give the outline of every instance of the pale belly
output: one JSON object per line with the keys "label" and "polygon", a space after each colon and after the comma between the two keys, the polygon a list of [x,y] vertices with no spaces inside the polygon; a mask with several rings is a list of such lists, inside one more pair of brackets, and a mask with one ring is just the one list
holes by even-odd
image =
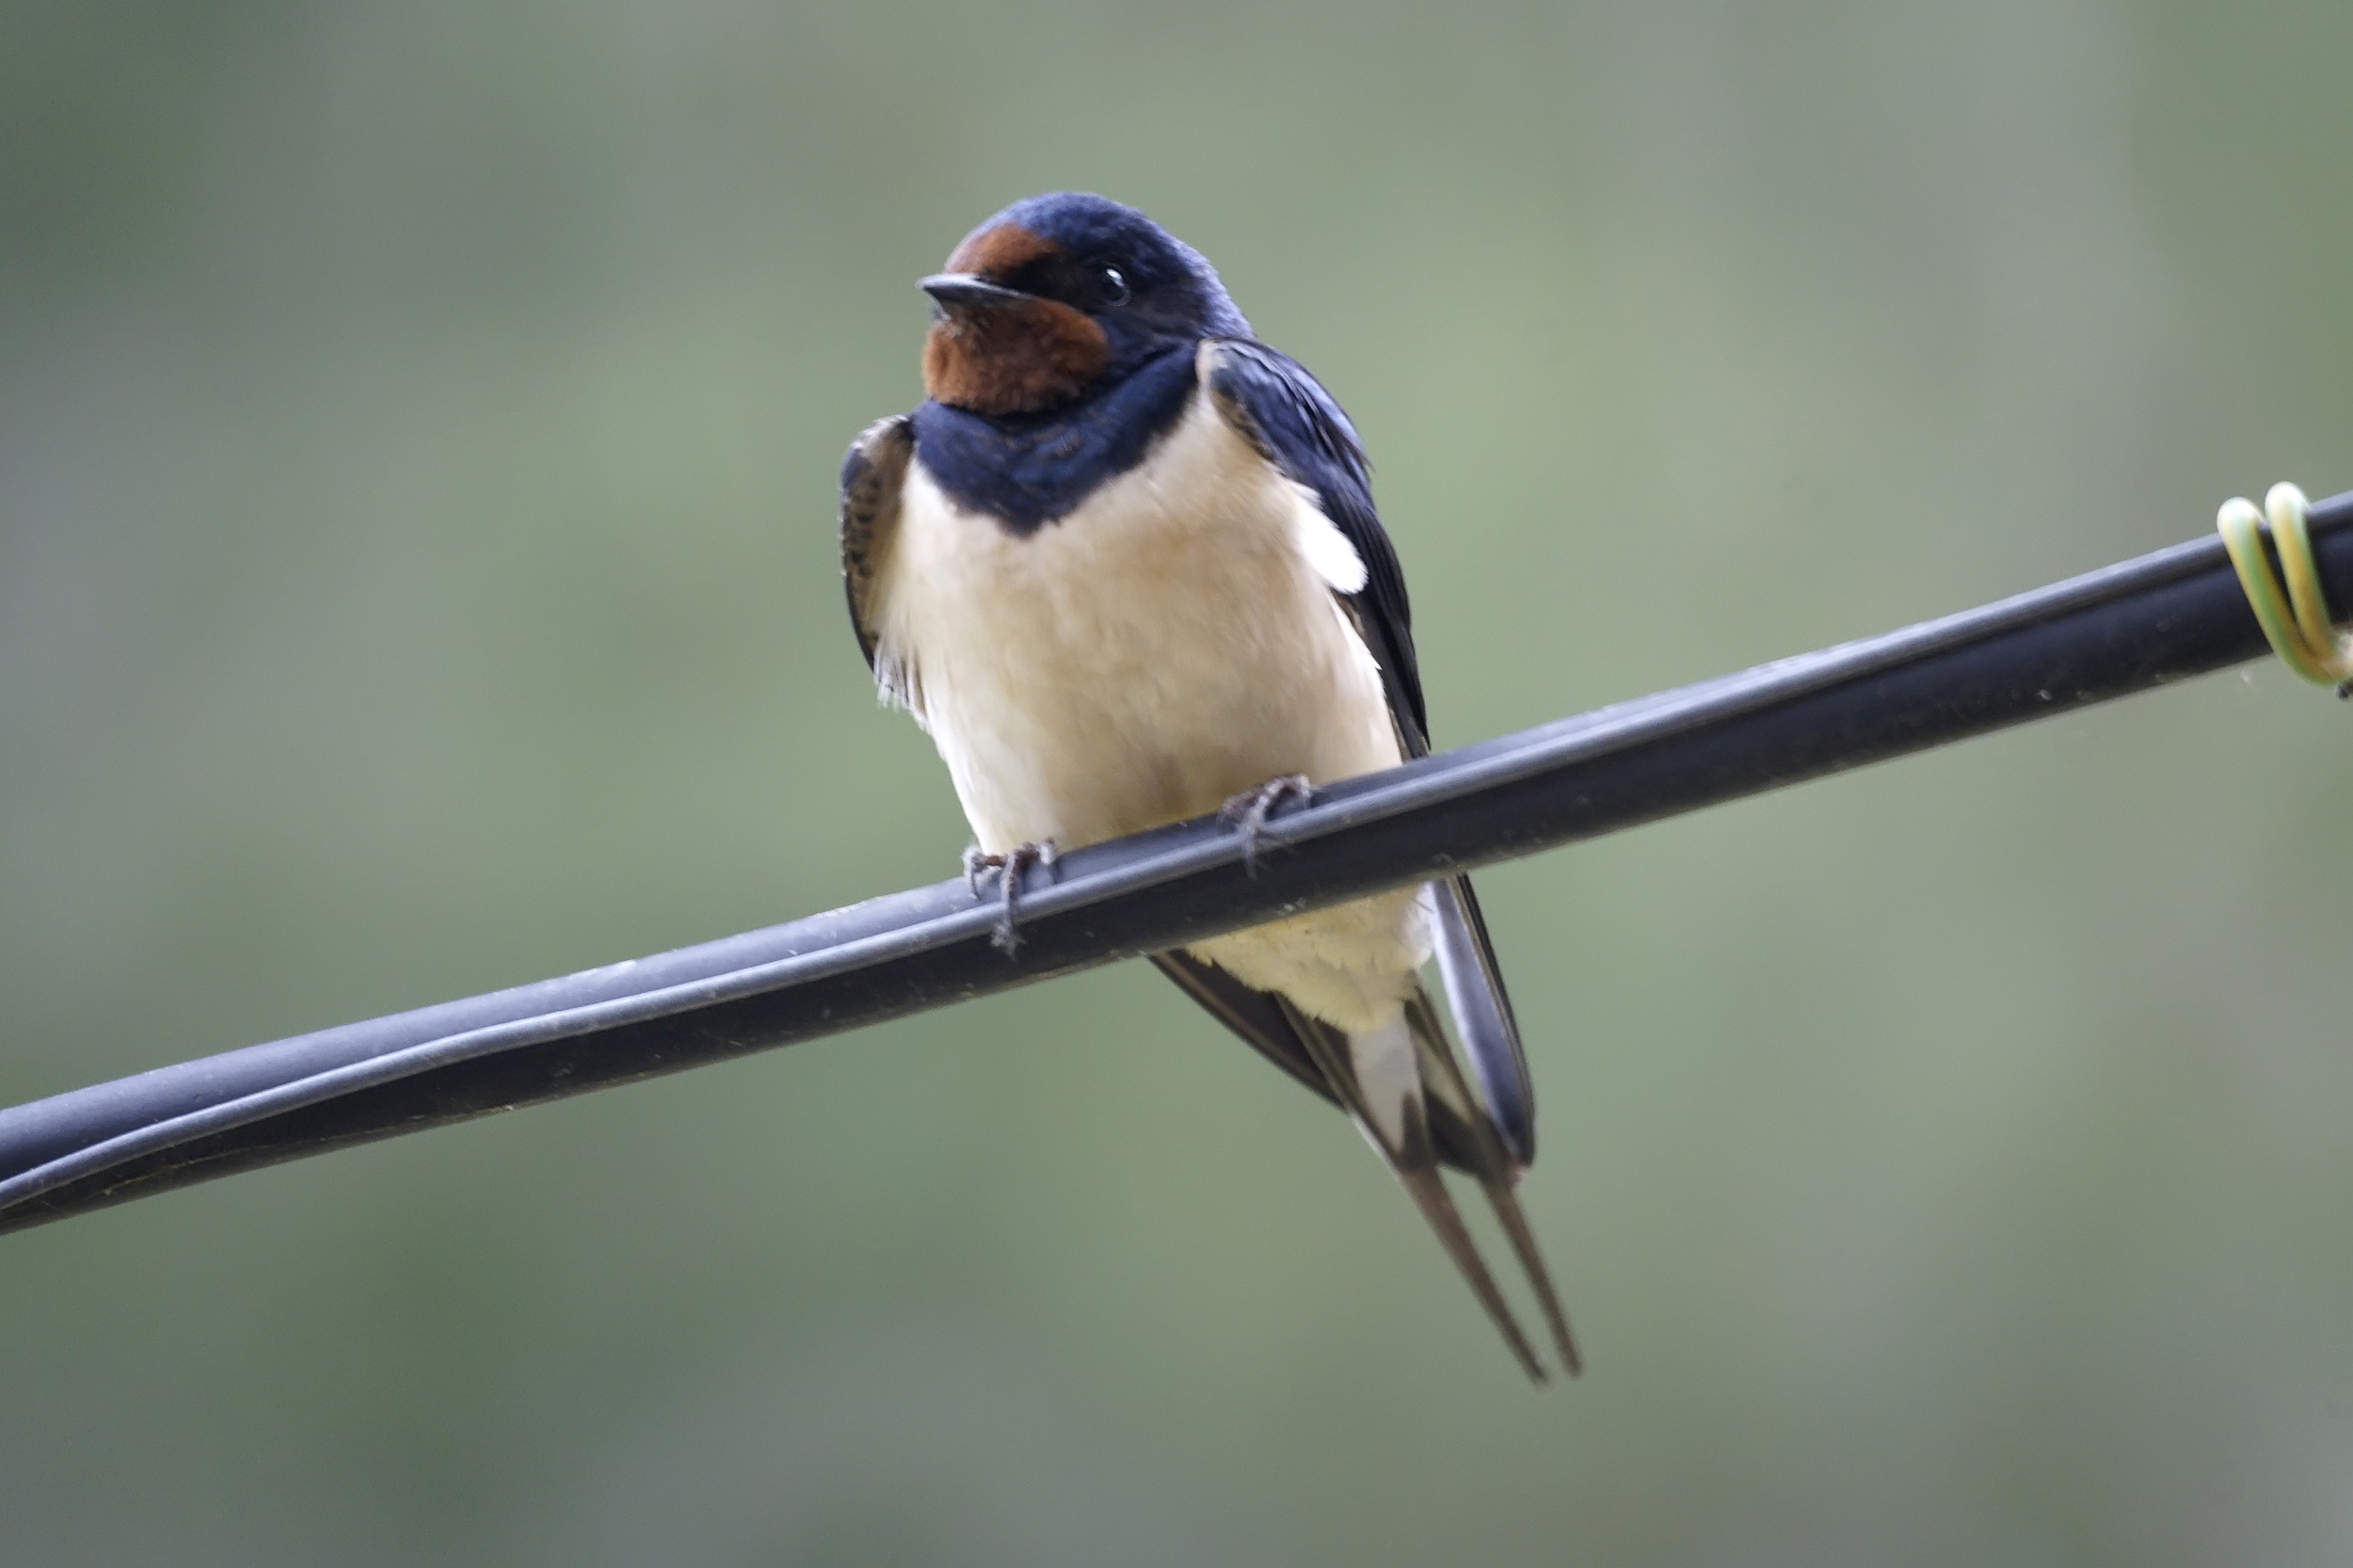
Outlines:
{"label": "pale belly", "polygon": [[[1142,467],[1103,487],[1078,511],[1025,538],[954,507],[916,462],[908,468],[897,540],[877,582],[882,643],[906,671],[911,705],[936,743],[979,843],[991,852],[1048,840],[1066,849],[1212,811],[1233,795],[1278,776],[1300,773],[1319,784],[1392,765],[1401,760],[1378,667],[1333,591],[1362,583],[1353,552],[1310,502],[1225,426],[1204,397]],[[1276,990],[1345,1029],[1373,1028],[1394,1015],[1430,948],[1417,896],[1404,891],[1203,943],[1193,951],[1261,989]]]}

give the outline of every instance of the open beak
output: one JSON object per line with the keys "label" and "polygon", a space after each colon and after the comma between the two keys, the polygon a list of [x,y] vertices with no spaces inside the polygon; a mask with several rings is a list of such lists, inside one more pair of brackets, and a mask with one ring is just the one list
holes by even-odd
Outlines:
{"label": "open beak", "polygon": [[986,281],[977,275],[968,273],[944,273],[920,279],[919,286],[942,307],[961,309],[1007,307],[1028,300],[1031,296]]}

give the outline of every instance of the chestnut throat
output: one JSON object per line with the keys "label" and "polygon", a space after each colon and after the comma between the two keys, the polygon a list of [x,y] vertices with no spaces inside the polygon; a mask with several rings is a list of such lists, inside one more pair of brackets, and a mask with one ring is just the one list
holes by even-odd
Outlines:
{"label": "chestnut throat", "polygon": [[1055,300],[1032,296],[1012,305],[954,309],[934,323],[926,337],[922,363],[926,391],[936,402],[991,416],[1036,413],[1077,401],[1111,363],[1112,348],[1104,329],[1082,312]]}

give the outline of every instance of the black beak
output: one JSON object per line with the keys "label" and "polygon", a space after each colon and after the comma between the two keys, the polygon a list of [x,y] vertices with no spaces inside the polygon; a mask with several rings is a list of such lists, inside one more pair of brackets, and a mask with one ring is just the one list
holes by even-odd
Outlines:
{"label": "black beak", "polygon": [[1001,308],[1027,301],[1031,296],[989,282],[976,275],[968,273],[945,273],[920,279],[919,286],[941,306],[954,308]]}

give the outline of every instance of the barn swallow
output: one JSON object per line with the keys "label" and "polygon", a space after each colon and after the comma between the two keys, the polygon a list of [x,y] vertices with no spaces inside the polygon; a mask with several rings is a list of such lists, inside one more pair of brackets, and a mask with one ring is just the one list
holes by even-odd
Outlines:
{"label": "barn swallow", "polygon": [[[865,430],[841,471],[841,548],[851,621],[885,699],[906,708],[936,742],[976,839],[966,873],[1000,875],[1009,936],[1023,872],[1064,850],[1218,810],[1254,843],[1269,814],[1322,784],[1392,766],[1430,749],[1401,568],[1372,504],[1366,452],[1346,413],[1304,366],[1257,340],[1207,260],[1136,210],[1097,196],[1058,192],[1014,203],[971,232],[920,286],[934,306],[921,360],[927,401]],[[1533,1097],[1513,1015],[1469,879],[1455,876],[1192,944],[1153,960],[1176,984],[1274,1064],[1345,1111],[1391,1168],[1531,1379],[1546,1374],[1449,1196],[1440,1167],[1460,1169],[1482,1187],[1531,1287],[1561,1364],[1574,1375],[1580,1358],[1513,1186],[1533,1156]],[[1422,976],[1433,957],[1472,1072],[1463,1071]]]}

